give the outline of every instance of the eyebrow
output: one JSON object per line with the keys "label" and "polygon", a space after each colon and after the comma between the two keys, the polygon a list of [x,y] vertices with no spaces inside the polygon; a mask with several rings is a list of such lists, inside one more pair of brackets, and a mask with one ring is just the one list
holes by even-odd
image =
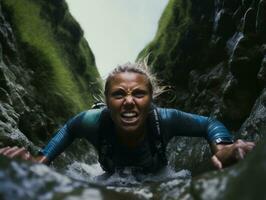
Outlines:
{"label": "eyebrow", "polygon": [[[115,90],[119,89],[124,90],[128,90],[126,88],[119,86],[113,89]],[[142,90],[146,90],[145,88],[139,87],[141,86],[137,86],[132,89],[133,90],[139,89]],[[147,88],[148,91],[150,89],[148,88]]]}

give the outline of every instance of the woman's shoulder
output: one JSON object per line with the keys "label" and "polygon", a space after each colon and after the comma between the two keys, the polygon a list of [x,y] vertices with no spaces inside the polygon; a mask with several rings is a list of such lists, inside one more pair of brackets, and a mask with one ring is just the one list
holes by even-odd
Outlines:
{"label": "woman's shoulder", "polygon": [[92,128],[98,126],[101,114],[103,110],[104,109],[92,109],[88,110],[81,112],[72,118],[67,122],[68,127],[71,128],[75,127],[78,128]]}
{"label": "woman's shoulder", "polygon": [[102,113],[104,109],[105,108],[100,108],[102,109],[92,109],[84,111],[83,112],[78,115],[80,115],[82,124],[83,124],[91,125],[98,124]]}
{"label": "woman's shoulder", "polygon": [[163,119],[169,119],[173,117],[174,116],[178,115],[180,112],[180,110],[174,108],[170,108],[156,107],[157,110],[162,120]]}

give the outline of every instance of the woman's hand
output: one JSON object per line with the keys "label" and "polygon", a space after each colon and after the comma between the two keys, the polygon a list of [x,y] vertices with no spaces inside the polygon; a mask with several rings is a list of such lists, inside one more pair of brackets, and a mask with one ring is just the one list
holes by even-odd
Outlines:
{"label": "woman's hand", "polygon": [[235,163],[240,160],[244,159],[245,155],[251,150],[254,148],[255,144],[254,142],[246,142],[242,140],[237,140],[235,143],[231,144],[222,144],[212,145],[212,149],[214,153],[214,154],[211,159],[213,164],[217,169],[221,169],[227,166],[229,166]]}
{"label": "woman's hand", "polygon": [[48,163],[48,159],[44,156],[33,157],[30,153],[30,152],[25,149],[24,147],[20,148],[16,146],[12,147],[11,147],[7,146],[9,147],[0,148],[0,155],[2,155],[6,156],[10,158],[19,158],[25,160],[27,160],[40,163]]}

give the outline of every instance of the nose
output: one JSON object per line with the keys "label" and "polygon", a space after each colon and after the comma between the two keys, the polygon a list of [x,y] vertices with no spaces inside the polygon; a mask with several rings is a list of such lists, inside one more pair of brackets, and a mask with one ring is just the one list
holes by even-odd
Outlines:
{"label": "nose", "polygon": [[125,98],[124,105],[131,106],[129,105],[134,105],[134,100],[132,96],[133,95],[127,95]]}
{"label": "nose", "polygon": [[132,95],[128,94],[130,95],[128,95],[125,97],[125,101],[129,103],[133,102],[133,99]]}

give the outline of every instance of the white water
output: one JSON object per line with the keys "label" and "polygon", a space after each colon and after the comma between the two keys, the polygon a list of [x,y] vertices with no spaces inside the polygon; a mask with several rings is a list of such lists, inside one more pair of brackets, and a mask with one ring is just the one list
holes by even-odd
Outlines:
{"label": "white water", "polygon": [[[99,163],[89,165],[75,161],[70,165],[68,167],[66,173],[69,176],[77,180],[80,180],[99,185],[104,186],[108,189],[121,193],[125,193],[132,194],[136,196],[141,199],[151,199],[154,197],[154,193],[159,192],[163,194],[168,194],[166,193],[174,187],[176,191],[176,185],[184,185],[191,180],[191,173],[189,170],[185,170],[175,171],[169,165],[155,174],[150,174],[146,175],[133,173],[133,170],[130,168],[126,168],[122,171],[117,172],[110,176],[105,173],[101,168]],[[98,194],[94,195],[99,197],[95,199],[100,199]]]}
{"label": "white water", "polygon": [[242,32],[237,32],[227,41],[226,46],[228,54],[232,57],[235,50],[237,46],[240,41],[244,36]]}

